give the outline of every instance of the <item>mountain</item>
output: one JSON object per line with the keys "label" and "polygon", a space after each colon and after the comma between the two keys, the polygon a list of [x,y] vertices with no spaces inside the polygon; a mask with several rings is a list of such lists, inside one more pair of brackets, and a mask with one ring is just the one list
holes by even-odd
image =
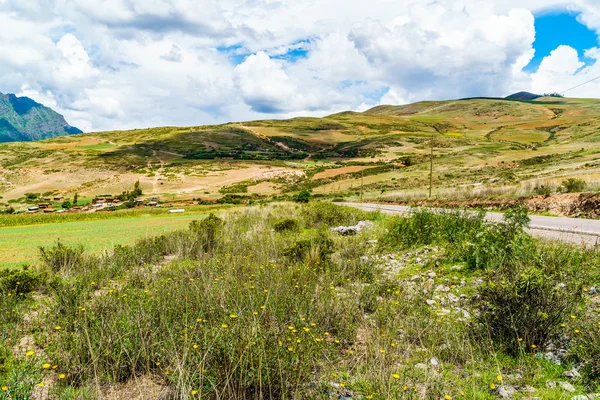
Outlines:
{"label": "mountain", "polygon": [[260,120],[207,126],[165,127],[64,136],[35,142],[0,143],[0,210],[3,202],[26,205],[27,193],[60,193],[68,197],[76,193],[90,199],[97,195],[119,193],[130,190],[138,179],[144,192],[153,196],[204,198],[216,199],[224,194],[265,195],[285,195],[308,187],[316,194],[351,196],[363,185],[364,193],[375,194],[401,192],[411,196],[427,196],[432,143],[434,148],[433,184],[439,196],[502,196],[506,193],[529,193],[533,191],[557,190],[566,178],[586,179],[595,190],[600,173],[600,99],[541,97],[533,101],[508,99],[483,99],[428,101],[404,105],[382,105],[363,112],[341,112],[321,118],[302,117],[283,120]]}
{"label": "mountain", "polygon": [[542,97],[542,96],[528,92],[522,91],[521,92],[515,93],[511,95],[506,97],[506,99],[519,100],[534,100],[539,98]]}
{"label": "mountain", "polygon": [[29,141],[51,138],[57,136],[77,134],[83,132],[77,128],[70,126],[62,116],[51,109],[42,105],[27,97],[18,97],[13,94],[6,94],[0,93],[0,142]]}

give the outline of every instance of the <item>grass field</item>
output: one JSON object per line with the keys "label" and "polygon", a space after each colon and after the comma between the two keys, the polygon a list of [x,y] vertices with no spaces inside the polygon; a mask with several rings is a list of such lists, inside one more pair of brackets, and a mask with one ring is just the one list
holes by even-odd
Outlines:
{"label": "grass field", "polygon": [[[526,233],[527,216],[520,208],[506,214],[506,224],[486,223],[482,215],[420,211],[410,216],[394,217],[335,206],[329,203],[313,202],[303,205],[282,203],[236,209],[217,217],[208,217],[187,228],[184,216],[168,221],[161,217],[147,221],[138,233],[154,235],[101,255],[67,246],[50,247],[31,269],[0,271],[0,400],[29,399],[101,400],[106,399],[257,400],[408,399],[498,399],[507,391],[515,398],[566,399],[600,392],[600,300],[596,288],[600,286],[599,251],[537,241]],[[80,244],[90,243],[85,231],[113,237],[126,236],[132,218],[47,225],[102,224],[85,230],[71,229]],[[328,228],[362,221],[371,221],[371,226],[350,237],[333,234]],[[163,223],[182,224],[181,229],[159,235]]]}
{"label": "grass field", "polygon": [[[20,266],[25,263],[31,263],[37,260],[39,246],[51,246],[59,239],[68,245],[82,244],[85,250],[92,252],[97,252],[110,249],[113,245],[123,245],[130,244],[143,237],[155,236],[178,229],[184,229],[191,221],[202,218],[212,211],[219,212],[213,208],[202,211],[197,210],[183,214],[151,213],[138,212],[134,217],[130,215],[125,218],[118,218],[68,222],[60,222],[43,224],[0,227],[0,268]],[[110,218],[110,214],[106,214],[106,218]]]}

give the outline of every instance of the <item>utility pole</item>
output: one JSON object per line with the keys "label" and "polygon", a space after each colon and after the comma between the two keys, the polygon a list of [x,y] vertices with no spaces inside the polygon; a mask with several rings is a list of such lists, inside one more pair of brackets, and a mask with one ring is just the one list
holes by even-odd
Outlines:
{"label": "utility pole", "polygon": [[433,197],[432,196],[432,187],[433,167],[433,157],[434,141],[434,137],[435,133],[433,132],[432,131],[431,146],[430,163],[430,167],[429,186],[429,198]]}
{"label": "utility pole", "polygon": [[363,198],[363,177],[364,173],[363,171],[365,170],[361,170],[361,179],[360,196],[360,200],[362,204]]}

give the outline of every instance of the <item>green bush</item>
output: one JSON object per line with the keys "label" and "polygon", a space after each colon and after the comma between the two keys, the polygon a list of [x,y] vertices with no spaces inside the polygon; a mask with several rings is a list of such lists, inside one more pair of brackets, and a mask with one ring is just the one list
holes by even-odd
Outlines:
{"label": "green bush", "polygon": [[549,196],[551,193],[552,195],[552,188],[548,185],[536,185],[534,189],[534,193],[535,193],[538,195]]}
{"label": "green bush", "polygon": [[296,202],[304,203],[308,203],[310,200],[312,195],[310,190],[308,189],[304,189],[300,191],[296,197]]}
{"label": "green bush", "polygon": [[487,281],[480,288],[474,302],[479,313],[477,318],[484,330],[483,335],[490,338],[508,352],[515,355],[522,351],[542,351],[550,343],[558,344],[563,334],[562,322],[567,320],[580,303],[582,291],[580,285],[568,277],[555,275],[551,270],[536,266],[523,267],[511,266],[488,272]]}
{"label": "green bush", "polygon": [[189,226],[190,231],[197,236],[201,240],[203,249],[208,252],[213,250],[217,244],[218,240],[218,236],[223,226],[224,221],[211,213],[208,217],[200,221],[192,221]]}
{"label": "green bush", "polygon": [[579,326],[573,329],[574,332],[576,328],[579,332],[575,334],[570,348],[570,352],[576,362],[581,365],[580,371],[587,382],[591,384],[598,383],[600,379],[600,321],[597,317],[593,318],[584,319],[580,322],[578,322]]}
{"label": "green bush", "polygon": [[587,184],[586,182],[580,179],[573,178],[569,178],[565,180],[564,180],[561,185],[563,189],[566,193],[572,193],[581,192],[586,189]]}
{"label": "green bush", "polygon": [[328,237],[325,232],[320,232],[315,235],[299,239],[291,245],[284,249],[284,255],[295,261],[309,261],[315,264],[324,263],[333,252],[334,244],[331,238]]}
{"label": "green bush", "polygon": [[388,231],[382,240],[389,245],[399,245],[405,247],[409,247],[419,245],[428,245],[438,243],[458,243],[473,237],[483,229],[485,224],[484,217],[485,213],[477,213],[454,211],[436,212],[424,209],[413,213],[408,217],[395,217],[391,219],[388,225]]}
{"label": "green bush", "polygon": [[298,231],[300,228],[300,224],[298,220],[290,218],[287,218],[282,220],[278,221],[274,224],[274,229],[276,232],[293,231]]}
{"label": "green bush", "polygon": [[361,220],[370,219],[374,219],[376,214],[372,213],[368,213],[360,210],[344,206],[340,206],[327,202],[316,201],[305,205],[302,208],[302,215],[305,219],[307,225],[312,227],[325,226],[329,227],[334,226],[355,224]]}
{"label": "green bush", "polygon": [[515,261],[521,253],[528,255],[535,249],[535,245],[531,237],[524,232],[529,223],[527,211],[523,206],[505,212],[503,223],[485,224],[472,236],[455,247],[454,253],[456,257],[466,262],[470,269],[484,269],[489,268],[494,269]]}
{"label": "green bush", "polygon": [[7,292],[15,294],[26,294],[31,292],[43,283],[44,279],[43,275],[32,270],[25,264],[21,269],[8,269],[0,270],[0,292]]}
{"label": "green bush", "polygon": [[44,246],[39,247],[39,253],[41,261],[53,272],[68,271],[80,264],[83,263],[83,248],[81,245],[73,247],[63,244],[59,239],[54,246],[49,248],[43,247]]}

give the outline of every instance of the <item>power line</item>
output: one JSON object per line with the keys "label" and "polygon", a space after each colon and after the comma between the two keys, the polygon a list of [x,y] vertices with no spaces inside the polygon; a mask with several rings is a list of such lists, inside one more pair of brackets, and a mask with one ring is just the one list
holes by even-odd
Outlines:
{"label": "power line", "polygon": [[596,80],[600,79],[600,76],[599,76],[595,78],[578,85],[574,87],[573,87],[559,93],[563,94],[567,92],[585,85]]}

